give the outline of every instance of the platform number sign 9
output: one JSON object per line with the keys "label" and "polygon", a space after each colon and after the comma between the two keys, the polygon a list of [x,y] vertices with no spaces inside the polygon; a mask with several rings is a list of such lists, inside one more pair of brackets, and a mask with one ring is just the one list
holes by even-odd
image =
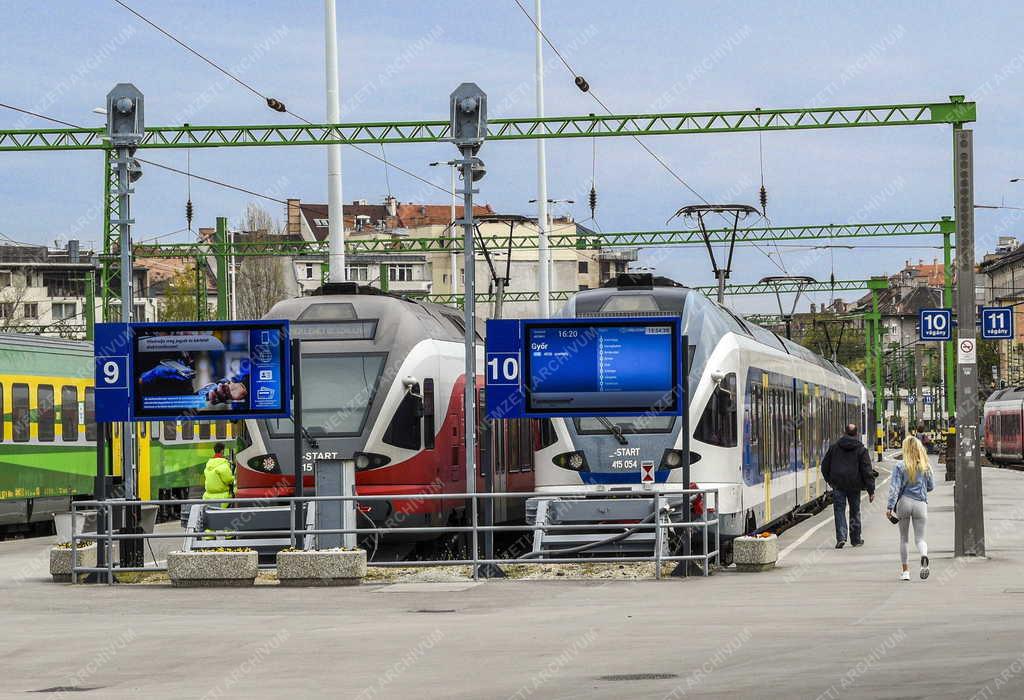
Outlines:
{"label": "platform number sign 9", "polygon": [[919,338],[923,341],[948,341],[952,339],[952,312],[948,309],[921,309],[919,313]]}
{"label": "platform number sign 9", "polygon": [[115,386],[117,385],[122,375],[121,366],[117,361],[107,359],[102,364],[102,369],[104,384]]}
{"label": "platform number sign 9", "polygon": [[1014,338],[1013,319],[1013,307],[984,307],[981,311],[981,323],[982,339],[989,340],[1005,340]]}
{"label": "platform number sign 9", "polygon": [[94,338],[96,419],[100,422],[113,422],[130,420],[131,373],[128,352],[130,337],[127,324],[111,323],[96,324]]}

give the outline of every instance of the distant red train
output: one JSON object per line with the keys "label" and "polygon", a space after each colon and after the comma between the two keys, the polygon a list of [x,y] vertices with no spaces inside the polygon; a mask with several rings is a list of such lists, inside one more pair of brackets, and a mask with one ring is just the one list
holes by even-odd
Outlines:
{"label": "distant red train", "polygon": [[1024,388],[1017,387],[999,390],[993,393],[985,403],[983,417],[983,449],[986,457],[993,463],[1016,464],[1024,463],[1024,443],[1022,439],[1024,432]]}
{"label": "distant red train", "polygon": [[[290,320],[292,337],[302,339],[303,421],[307,436],[304,485],[307,494],[314,490],[313,464],[316,459],[355,459],[358,495],[399,494],[410,498],[360,503],[361,525],[416,527],[459,524],[467,522],[465,499],[418,500],[417,495],[466,492],[466,437],[464,433],[464,323],[456,309],[391,296],[374,289],[348,284],[331,287],[338,293],[287,300],[275,305],[266,318]],[[538,420],[505,420],[483,427],[483,375],[477,375],[478,419],[477,490],[484,490],[484,468],[495,463],[494,491],[532,491],[534,484],[534,451],[542,447],[542,426]],[[241,449],[237,455],[237,497],[262,498],[293,494],[295,479],[291,420],[246,420]],[[495,521],[523,520],[523,500],[507,503],[496,501]],[[400,533],[387,538],[389,542],[427,543],[440,537],[431,533]],[[478,328],[478,367],[483,367],[482,333]]]}

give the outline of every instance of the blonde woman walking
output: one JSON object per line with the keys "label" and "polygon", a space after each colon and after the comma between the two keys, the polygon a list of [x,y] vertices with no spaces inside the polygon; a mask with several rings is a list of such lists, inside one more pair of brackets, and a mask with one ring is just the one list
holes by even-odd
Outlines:
{"label": "blonde woman walking", "polygon": [[925,537],[927,521],[927,493],[934,489],[933,475],[924,445],[916,437],[907,437],[902,444],[903,459],[897,463],[891,478],[886,516],[889,520],[898,524],[900,539],[899,547],[902,566],[901,580],[910,581],[908,565],[908,544],[911,521],[913,525],[916,546],[921,558],[920,579],[927,579],[929,575],[929,562]]}

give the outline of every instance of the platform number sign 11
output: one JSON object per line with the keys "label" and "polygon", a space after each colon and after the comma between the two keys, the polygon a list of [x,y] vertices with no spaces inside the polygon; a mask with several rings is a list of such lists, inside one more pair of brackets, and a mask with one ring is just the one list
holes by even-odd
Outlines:
{"label": "platform number sign 11", "polygon": [[952,339],[952,312],[948,309],[921,309],[919,313],[919,339],[923,341],[948,341]]}
{"label": "platform number sign 11", "polygon": [[1013,317],[1013,307],[983,307],[981,311],[981,332],[983,340],[1005,340],[1014,338]]}

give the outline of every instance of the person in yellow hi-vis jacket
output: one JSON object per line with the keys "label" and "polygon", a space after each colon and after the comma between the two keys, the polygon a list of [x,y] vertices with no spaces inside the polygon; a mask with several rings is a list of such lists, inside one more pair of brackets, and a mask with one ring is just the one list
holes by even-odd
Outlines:
{"label": "person in yellow hi-vis jacket", "polygon": [[[204,500],[217,499],[226,499],[231,497],[234,483],[234,476],[231,469],[231,464],[223,455],[225,447],[223,443],[217,442],[214,447],[215,454],[206,464],[204,472]],[[222,503],[221,508],[227,508],[229,503]]]}

